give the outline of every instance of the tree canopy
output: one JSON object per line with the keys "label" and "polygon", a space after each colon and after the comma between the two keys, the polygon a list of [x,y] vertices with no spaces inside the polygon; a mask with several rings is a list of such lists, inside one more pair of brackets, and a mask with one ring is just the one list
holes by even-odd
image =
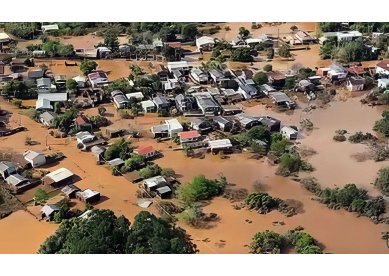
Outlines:
{"label": "tree canopy", "polygon": [[375,124],[373,128],[373,130],[377,131],[385,135],[385,137],[389,137],[389,111],[384,111],[382,114],[382,119],[379,120],[375,122]]}
{"label": "tree canopy", "polygon": [[86,75],[90,74],[92,71],[96,70],[98,64],[95,61],[91,60],[83,60],[80,65],[80,70],[84,73],[82,74]]}
{"label": "tree canopy", "polygon": [[185,231],[145,211],[140,212],[135,218],[130,230],[130,223],[124,216],[116,217],[111,210],[93,210],[86,218],[75,218],[63,221],[60,225],[59,229],[40,246],[38,253],[43,254],[125,254],[189,254],[197,252],[196,247],[191,241]]}
{"label": "tree canopy", "polygon": [[266,73],[264,72],[258,72],[254,75],[253,80],[257,85],[261,85],[269,83],[268,82],[268,78]]}
{"label": "tree canopy", "polygon": [[389,167],[384,167],[386,168],[383,168],[378,171],[378,175],[374,183],[374,185],[382,191],[385,195],[389,195]]}

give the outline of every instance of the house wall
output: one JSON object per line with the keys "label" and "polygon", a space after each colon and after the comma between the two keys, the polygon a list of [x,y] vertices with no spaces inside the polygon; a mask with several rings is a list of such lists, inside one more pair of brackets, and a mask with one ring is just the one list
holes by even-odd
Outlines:
{"label": "house wall", "polygon": [[46,163],[46,159],[44,155],[39,155],[34,159],[28,160],[27,158],[27,161],[31,163],[31,164],[34,168],[37,167],[38,167],[45,164]]}
{"label": "house wall", "polygon": [[378,74],[382,74],[389,75],[389,70],[386,70],[380,67],[376,67],[376,73]]}

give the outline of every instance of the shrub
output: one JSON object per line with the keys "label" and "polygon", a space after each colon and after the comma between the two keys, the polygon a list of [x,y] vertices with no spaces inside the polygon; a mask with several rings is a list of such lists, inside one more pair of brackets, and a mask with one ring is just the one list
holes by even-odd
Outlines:
{"label": "shrub", "polygon": [[21,108],[22,106],[22,100],[17,99],[13,99],[12,101],[11,99],[11,103],[17,107],[17,108]]}
{"label": "shrub", "polygon": [[301,183],[303,187],[307,190],[312,193],[317,194],[321,192],[321,187],[316,178],[312,177],[308,177],[301,180]]}
{"label": "shrub", "polygon": [[343,142],[347,140],[345,136],[340,134],[337,134],[333,136],[333,140],[339,142]]}
{"label": "shrub", "polygon": [[160,175],[161,171],[161,169],[158,165],[154,164],[155,165],[149,165],[139,171],[139,173],[141,177],[146,179],[149,178],[159,175]]}
{"label": "shrub", "polygon": [[389,167],[386,167],[379,170],[378,173],[377,177],[374,183],[374,184],[380,191],[386,195],[389,195]]}
{"label": "shrub", "polygon": [[250,252],[256,254],[277,254],[281,253],[281,251],[285,246],[285,238],[281,235],[272,231],[267,230],[264,232],[259,232],[255,234],[249,247],[250,248]]}
{"label": "shrub", "polygon": [[34,194],[34,200],[36,204],[41,204],[45,202],[46,202],[46,201],[49,197],[46,191],[43,190],[39,188],[39,189],[36,190]]}
{"label": "shrub", "polygon": [[272,65],[271,64],[267,64],[263,67],[263,71],[268,72],[272,71]]}

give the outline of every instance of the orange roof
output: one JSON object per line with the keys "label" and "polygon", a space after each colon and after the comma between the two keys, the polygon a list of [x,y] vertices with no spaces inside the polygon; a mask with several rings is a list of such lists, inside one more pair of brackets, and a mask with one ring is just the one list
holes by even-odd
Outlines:
{"label": "orange roof", "polygon": [[151,153],[155,151],[153,147],[151,146],[142,146],[135,149],[135,152],[140,155],[145,155]]}
{"label": "orange roof", "polygon": [[178,134],[181,139],[188,139],[200,137],[200,135],[198,131],[196,130],[191,130],[193,131],[189,131],[181,132]]}

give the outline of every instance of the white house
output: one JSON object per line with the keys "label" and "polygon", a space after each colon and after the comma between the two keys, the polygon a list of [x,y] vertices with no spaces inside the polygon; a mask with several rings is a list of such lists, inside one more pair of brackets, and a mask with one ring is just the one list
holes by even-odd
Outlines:
{"label": "white house", "polygon": [[288,126],[284,126],[283,128],[282,126],[280,133],[281,131],[282,136],[290,140],[296,140],[298,135],[298,131],[293,128]]}
{"label": "white house", "polygon": [[360,77],[356,77],[352,76],[353,77],[348,78],[346,84],[348,90],[351,91],[361,91],[364,89],[365,79]]}
{"label": "white house", "polygon": [[167,67],[170,73],[171,72],[174,70],[180,70],[189,72],[190,68],[190,67],[187,61],[177,61],[175,62],[169,62],[167,63]]}
{"label": "white house", "polygon": [[385,89],[389,87],[389,79],[378,79],[378,86],[379,88],[383,88]]}
{"label": "white house", "polygon": [[54,121],[58,114],[50,111],[46,111],[39,115],[39,120],[44,126],[49,127],[53,127],[54,125]]}
{"label": "white house", "polygon": [[204,84],[208,83],[209,77],[208,73],[199,68],[193,68],[190,73],[190,77],[196,82],[199,84]]}
{"label": "white house", "polygon": [[176,132],[177,134],[183,131],[183,127],[179,122],[177,119],[168,119],[170,120],[166,120],[165,122],[168,128],[168,131],[169,137],[172,137]]}
{"label": "white house", "polygon": [[212,51],[213,48],[215,43],[214,38],[206,36],[202,36],[202,37],[196,39],[196,44],[198,51]]}
{"label": "white house", "polygon": [[84,76],[77,76],[72,79],[75,80],[77,83],[79,88],[84,88],[85,86],[86,81],[86,77]]}
{"label": "white house", "polygon": [[144,96],[142,92],[132,92],[134,93],[130,93],[126,94],[126,97],[130,100],[131,98],[135,98],[137,100],[143,100],[144,98]]}
{"label": "white house", "polygon": [[147,113],[152,113],[156,111],[156,107],[153,101],[149,100],[144,101],[140,102],[141,105],[144,112]]}
{"label": "white house", "polygon": [[57,24],[53,24],[49,25],[42,25],[41,28],[42,32],[44,33],[52,31],[56,31],[60,29],[59,28]]}
{"label": "white house", "polygon": [[39,167],[40,166],[46,164],[46,158],[44,154],[36,152],[31,150],[26,150],[23,155],[25,160],[30,163],[33,168]]}
{"label": "white house", "polygon": [[384,75],[388,75],[389,77],[389,60],[383,60],[377,64],[376,67],[376,73],[379,74]]}

